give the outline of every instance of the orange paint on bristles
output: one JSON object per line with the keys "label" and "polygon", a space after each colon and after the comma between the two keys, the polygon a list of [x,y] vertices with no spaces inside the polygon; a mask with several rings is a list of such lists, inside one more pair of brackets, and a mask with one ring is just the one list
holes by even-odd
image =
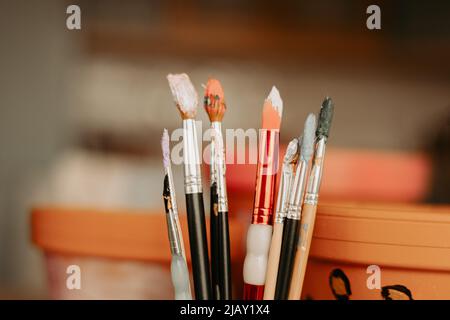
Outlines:
{"label": "orange paint on bristles", "polygon": [[226,105],[224,97],[224,92],[220,82],[216,79],[212,78],[209,78],[207,84],[205,88],[204,101],[204,105],[206,112],[207,112],[211,122],[216,121],[221,122],[225,113],[226,109]]}
{"label": "orange paint on bristles", "polygon": [[280,129],[281,122],[281,118],[278,112],[273,106],[271,100],[267,99],[264,104],[263,108],[262,123],[262,128],[265,129]]}
{"label": "orange paint on bristles", "polygon": [[221,98],[219,99],[223,99],[224,98],[224,94],[223,89],[220,82],[216,79],[212,78],[209,78],[206,86],[205,95],[208,94],[218,95]]}

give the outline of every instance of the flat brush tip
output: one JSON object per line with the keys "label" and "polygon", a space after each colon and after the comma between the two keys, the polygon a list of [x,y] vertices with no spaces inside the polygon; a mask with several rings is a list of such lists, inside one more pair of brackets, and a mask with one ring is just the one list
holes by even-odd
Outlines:
{"label": "flat brush tip", "polygon": [[161,139],[161,144],[163,157],[163,161],[164,167],[169,167],[170,163],[170,154],[169,141],[169,137],[167,129],[164,129],[163,132]]}
{"label": "flat brush tip", "polygon": [[205,87],[204,102],[204,107],[208,115],[211,122],[218,121],[222,121],[224,115],[226,110],[226,106],[223,89],[221,83],[217,79],[209,78],[207,84]]}
{"label": "flat brush tip", "polygon": [[167,78],[174,101],[178,108],[181,114],[183,119],[191,119],[195,117],[198,103],[198,96],[196,91],[194,87],[187,74],[183,73],[181,74],[171,74],[167,75]]}
{"label": "flat brush tip", "polygon": [[301,151],[301,156],[302,160],[306,161],[310,160],[314,152],[314,145],[316,126],[316,117],[314,114],[310,113],[305,121]]}
{"label": "flat brush tip", "polygon": [[323,101],[319,115],[317,131],[316,129],[316,134],[317,138],[324,137],[328,138],[334,112],[334,104],[331,98],[327,97]]}

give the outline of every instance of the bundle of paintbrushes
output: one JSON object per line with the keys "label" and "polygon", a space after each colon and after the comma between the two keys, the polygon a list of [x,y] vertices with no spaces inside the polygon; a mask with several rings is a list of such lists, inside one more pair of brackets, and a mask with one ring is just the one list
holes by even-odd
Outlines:
{"label": "bundle of paintbrushes", "polygon": [[[275,207],[275,188],[279,165],[279,144],[283,102],[277,89],[273,87],[263,105],[262,126],[259,132],[259,144],[255,195],[251,222],[247,235],[247,250],[243,268],[244,299],[258,300],[263,299],[296,299],[300,298],[313,231],[326,146],[333,114],[333,103],[329,97],[324,100],[320,112],[317,127],[315,114],[309,114],[305,122],[303,133],[299,138],[294,138],[289,144],[282,162],[278,194]],[[183,151],[186,205],[195,299],[208,299],[227,300],[232,298],[231,262],[226,181],[225,151],[221,125],[226,109],[223,88],[217,79],[209,79],[205,87],[204,106],[211,123],[210,166],[210,242],[211,264],[209,260],[198,145],[194,120],[198,104],[197,92],[186,74],[167,76],[171,91],[183,121]],[[191,299],[188,271],[178,217],[170,160],[168,132],[164,131],[162,142],[165,174],[163,193],[172,258],[171,270],[176,299]]]}
{"label": "bundle of paintbrushes", "polygon": [[307,183],[307,187],[303,202],[300,230],[300,238],[297,246],[297,250],[293,253],[295,256],[294,263],[288,296],[292,300],[296,300],[300,299],[306,268],[313,232],[321,182],[326,145],[333,116],[334,108],[332,100],[327,97],[322,104],[319,116],[318,126],[316,130],[314,158]]}

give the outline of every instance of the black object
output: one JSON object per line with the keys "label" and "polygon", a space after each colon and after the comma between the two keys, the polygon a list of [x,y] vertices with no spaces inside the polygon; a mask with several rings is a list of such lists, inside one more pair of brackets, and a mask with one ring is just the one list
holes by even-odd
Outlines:
{"label": "black object", "polygon": [[203,300],[208,300],[212,298],[210,273],[207,241],[205,217],[202,193],[193,193],[191,194],[186,194],[186,204],[191,255],[195,294],[196,299]]}
{"label": "black object", "polygon": [[400,285],[392,285],[390,286],[386,286],[382,287],[381,294],[384,300],[394,300],[396,299],[391,296],[391,293],[396,291],[401,293],[408,297],[409,300],[413,300],[413,298],[411,292],[406,286]]}
{"label": "black object", "polygon": [[211,186],[210,191],[211,198],[210,205],[210,239],[211,261],[211,276],[212,282],[213,296],[215,300],[221,300],[220,281],[220,264],[219,233],[219,228],[218,205],[217,183],[216,185],[215,181]]}
{"label": "black object", "polygon": [[229,231],[228,216],[228,212],[218,212],[218,201],[217,184],[213,183],[211,187],[210,225],[211,238],[210,240],[211,256],[211,262],[212,284],[214,300],[230,300],[232,296],[231,264]]}
{"label": "black object", "polygon": [[219,228],[218,227],[219,234],[219,246],[220,254],[219,252],[220,262],[220,287],[221,299],[226,300],[232,300],[232,288],[231,265],[230,242],[229,233],[228,212],[218,212]]}
{"label": "black object", "polygon": [[[338,300],[345,301],[349,300],[352,294],[350,282],[344,271],[338,268],[334,269],[333,269],[329,276],[329,284],[333,294],[337,301]],[[340,289],[334,286],[334,282],[333,279],[340,280],[344,284],[344,288],[340,288]],[[346,292],[342,292],[342,289],[346,290],[344,291]]]}
{"label": "black object", "polygon": [[287,300],[289,292],[289,288],[292,276],[293,265],[298,243],[299,237],[299,219],[294,219],[286,218],[284,224],[282,243],[276,287],[275,292],[275,300]]}

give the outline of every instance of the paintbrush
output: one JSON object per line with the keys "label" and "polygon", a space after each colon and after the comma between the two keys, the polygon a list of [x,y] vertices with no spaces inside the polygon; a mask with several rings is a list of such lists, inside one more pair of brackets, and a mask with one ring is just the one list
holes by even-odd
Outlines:
{"label": "paintbrush", "polygon": [[259,134],[259,143],[256,184],[254,204],[251,224],[247,232],[246,254],[243,271],[244,285],[244,299],[251,300],[259,300],[263,299],[264,286],[266,274],[268,255],[271,240],[272,230],[273,211],[276,179],[278,167],[279,145],[279,135],[283,105],[281,98],[277,89],[273,87],[264,104],[262,119],[262,128]]}
{"label": "paintbrush", "polygon": [[164,182],[163,197],[165,208],[169,240],[172,259],[171,262],[171,274],[176,300],[192,300],[189,278],[189,273],[186,261],[183,239],[179,220],[172,172],[170,160],[169,137],[167,130],[165,128],[164,130],[161,141],[164,168],[165,172]]}
{"label": "paintbrush", "polygon": [[327,97],[323,102],[320,110],[316,135],[315,149],[313,163],[308,181],[302,212],[300,231],[300,238],[297,246],[297,250],[295,256],[293,273],[288,297],[291,301],[300,299],[306,268],[313,231],[318,201],[320,187],[323,168],[323,164],[325,152],[334,110],[334,106],[332,100]]}
{"label": "paintbrush", "polygon": [[195,295],[196,299],[205,300],[212,298],[206,228],[203,199],[199,154],[196,129],[194,120],[196,113],[198,101],[198,96],[189,78],[186,74],[181,74],[173,75],[169,74],[167,77],[174,100],[183,120],[183,151],[185,186],[185,193],[189,235],[194,283]]}
{"label": "paintbrush", "polygon": [[274,222],[273,231],[269,253],[264,293],[264,300],[273,300],[274,298],[278,271],[281,248],[283,231],[284,220],[287,214],[289,197],[294,173],[294,169],[298,159],[299,153],[299,140],[295,137],[288,145],[283,161],[282,173],[279,184],[279,188],[277,194],[276,212]]}
{"label": "paintbrush", "polygon": [[292,273],[294,259],[299,236],[299,222],[301,215],[301,208],[303,200],[306,182],[306,176],[310,159],[314,151],[314,142],[316,126],[316,118],[314,114],[309,114],[305,122],[303,135],[301,139],[301,148],[299,161],[297,166],[289,201],[288,212],[284,224],[282,245],[275,294],[275,299],[280,299],[284,300],[288,298],[289,289]]}
{"label": "paintbrush", "polygon": [[227,300],[231,299],[231,271],[230,246],[228,216],[228,206],[225,173],[226,169],[225,164],[225,155],[221,124],[226,110],[226,105],[223,90],[219,81],[215,79],[209,79],[205,88],[204,101],[204,107],[208,115],[211,122],[212,137],[210,147],[210,181],[211,195],[210,218],[210,238],[211,260],[211,269],[213,293],[215,299],[220,300]]}

